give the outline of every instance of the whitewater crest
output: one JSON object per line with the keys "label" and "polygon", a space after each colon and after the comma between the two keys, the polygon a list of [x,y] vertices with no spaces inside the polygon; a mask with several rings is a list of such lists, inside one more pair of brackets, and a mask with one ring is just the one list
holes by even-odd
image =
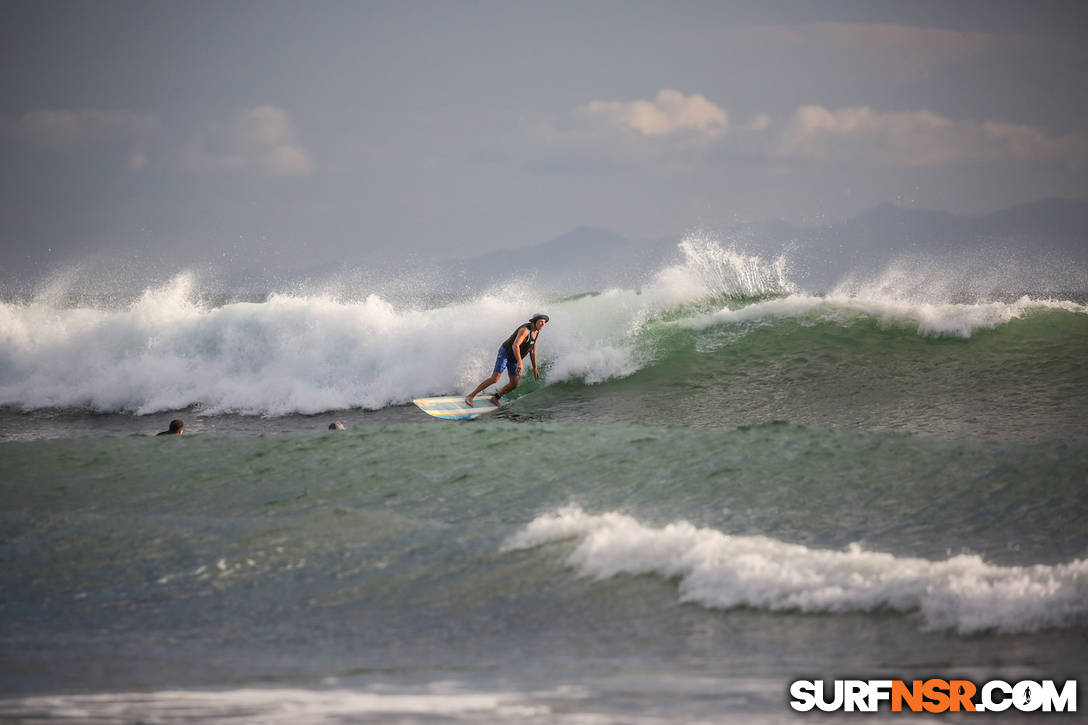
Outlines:
{"label": "whitewater crest", "polygon": [[951,629],[963,634],[985,631],[1012,633],[1075,625],[1088,618],[1088,559],[1052,566],[1003,567],[987,563],[977,556],[960,555],[941,562],[868,551],[855,544],[844,551],[814,549],[761,536],[734,536],[681,521],[656,529],[620,513],[589,514],[575,505],[536,518],[502,545],[507,552],[564,540],[578,541],[566,562],[582,575],[601,580],[622,574],[639,575],[652,574],[679,581],[680,600],[712,608],[756,607],[775,611],[842,613],[887,609],[904,612],[919,612],[927,628]]}
{"label": "whitewater crest", "polygon": [[500,332],[523,320],[516,308],[533,309],[539,303],[500,292],[437,308],[397,307],[375,294],[347,301],[322,294],[270,294],[264,302],[233,302],[214,307],[200,301],[193,275],[183,274],[161,286],[150,288],[130,304],[120,307],[64,306],[47,297],[25,304],[0,302],[0,404],[34,408],[87,408],[99,411],[128,411],[140,414],[198,406],[207,414],[227,412],[273,415],[357,407],[378,408],[435,390],[456,389],[481,373],[493,358]]}
{"label": "whitewater crest", "polygon": [[413,397],[469,391],[491,370],[499,343],[534,312],[546,309],[553,318],[541,341],[542,360],[548,364],[548,382],[578,379],[591,384],[631,374],[649,362],[636,343],[643,328],[671,307],[708,296],[761,294],[783,288],[785,268],[723,249],[709,240],[686,239],[681,245],[686,261],[665,269],[644,289],[614,289],[557,301],[535,291],[527,280],[502,281],[470,298],[428,304],[429,290],[418,289],[418,302],[396,304],[375,293],[346,298],[320,289],[267,294],[262,301],[210,304],[202,294],[195,274],[183,273],[120,304],[69,303],[63,289],[47,289],[31,302],[0,302],[0,403],[25,409],[72,408],[147,414],[196,406],[204,414],[230,413],[281,415],[353,408],[375,409],[409,402]]}
{"label": "whitewater crest", "polygon": [[777,319],[794,319],[806,324],[828,324],[850,326],[862,319],[874,320],[882,326],[912,326],[920,336],[970,338],[979,331],[990,330],[1038,311],[1057,310],[1088,316],[1088,306],[1071,301],[1039,300],[1026,296],[1012,302],[955,303],[951,302],[927,302],[893,297],[836,292],[826,296],[796,294],[780,298],[757,301],[736,309],[728,307],[684,320],[682,325],[697,330],[724,324],[770,323]]}
{"label": "whitewater crest", "polygon": [[802,292],[791,282],[788,259],[747,254],[704,234],[690,234],[678,244],[681,260],[658,270],[637,288],[618,287],[557,299],[535,289],[530,278],[498,280],[492,288],[451,300],[419,287],[413,302],[362,292],[347,296],[321,288],[262,294],[253,301],[211,301],[194,274],[184,273],[120,302],[98,303],[68,296],[61,282],[26,302],[0,302],[0,404],[29,410],[52,408],[147,414],[194,407],[204,414],[239,413],[270,416],[405,404],[417,397],[469,392],[492,368],[499,343],[533,313],[545,309],[552,317],[539,345],[547,383],[576,380],[590,385],[624,377],[658,363],[676,329],[731,328],[696,351],[715,350],[723,338],[735,343],[752,328],[794,318],[804,325],[853,325],[860,319],[874,319],[883,325],[915,326],[921,335],[968,337],[1045,308],[1088,315],[1088,306],[1075,302],[1032,299],[968,302],[942,299],[940,290],[923,295],[897,272],[863,285],[844,286],[822,297]]}
{"label": "whitewater crest", "polygon": [[[778,319],[793,319],[805,324],[851,325],[864,318],[884,326],[912,326],[921,336],[969,338],[981,330],[990,330],[1038,311],[1061,311],[1088,316],[1088,304],[1041,295],[1013,291],[1032,286],[1051,287],[1036,268],[1019,263],[989,259],[896,259],[881,271],[864,274],[849,274],[825,293],[816,294],[798,289],[789,279],[787,261],[783,256],[761,267],[758,257],[747,257],[717,246],[705,239],[693,238],[680,244],[688,259],[683,269],[703,279],[719,280],[706,286],[729,296],[731,290],[745,290],[744,296],[757,298],[740,306],[731,303],[715,311],[699,314],[681,321],[681,325],[697,330],[724,324],[769,324]],[[664,275],[682,275],[679,269],[663,271]]]}

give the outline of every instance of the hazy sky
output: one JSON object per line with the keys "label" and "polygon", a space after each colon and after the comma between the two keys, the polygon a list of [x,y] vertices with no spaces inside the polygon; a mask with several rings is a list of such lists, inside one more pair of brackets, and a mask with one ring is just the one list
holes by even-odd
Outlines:
{"label": "hazy sky", "polygon": [[970,1],[748,2],[202,2],[5,0],[0,6],[0,268],[57,263],[99,254],[230,264],[305,265],[464,256],[545,241],[579,225],[606,227],[634,239],[678,236],[687,230],[776,217],[808,224],[834,222],[885,201],[908,206],[978,214],[1049,196],[1088,198],[1088,13],[1083,3]]}

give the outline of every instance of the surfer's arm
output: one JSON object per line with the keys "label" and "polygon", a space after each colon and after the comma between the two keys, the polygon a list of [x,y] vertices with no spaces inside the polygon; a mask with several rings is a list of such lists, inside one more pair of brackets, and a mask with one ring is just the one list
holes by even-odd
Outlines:
{"label": "surfer's arm", "polygon": [[537,357],[536,348],[534,344],[530,351],[530,355],[535,379],[539,380],[540,376],[537,361]]}

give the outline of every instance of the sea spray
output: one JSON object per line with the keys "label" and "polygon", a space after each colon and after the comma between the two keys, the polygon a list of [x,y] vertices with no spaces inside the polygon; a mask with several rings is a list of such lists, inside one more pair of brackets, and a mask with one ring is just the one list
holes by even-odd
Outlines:
{"label": "sea spray", "polygon": [[972,304],[996,301],[1011,302],[1026,295],[1036,299],[1062,298],[1088,291],[1088,269],[1074,262],[1049,254],[1037,254],[1006,247],[993,241],[971,249],[950,250],[940,254],[920,255],[905,254],[897,256],[878,269],[850,271],[832,287],[830,296],[890,299],[923,303],[957,303]]}
{"label": "sea spray", "polygon": [[685,260],[680,264],[667,267],[659,272],[652,285],[661,295],[671,297],[674,304],[692,301],[701,298],[735,297],[746,298],[786,294],[796,291],[796,285],[790,280],[788,259],[783,254],[769,261],[758,255],[745,253],[732,246],[722,246],[719,241],[704,234],[688,234],[678,246]]}

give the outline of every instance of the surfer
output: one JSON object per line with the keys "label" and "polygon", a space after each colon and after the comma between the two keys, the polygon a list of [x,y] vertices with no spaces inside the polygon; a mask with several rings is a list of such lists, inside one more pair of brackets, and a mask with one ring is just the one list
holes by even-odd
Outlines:
{"label": "surfer", "polygon": [[156,434],[157,436],[170,435],[182,435],[184,431],[184,425],[182,419],[175,419],[170,422],[168,430]]}
{"label": "surfer", "polygon": [[528,351],[531,360],[535,379],[539,380],[540,376],[537,361],[536,343],[540,332],[549,320],[549,315],[538,313],[531,317],[530,321],[519,326],[499,348],[494,368],[493,374],[481,382],[465,399],[465,403],[471,407],[477,394],[489,386],[498,383],[505,368],[510,378],[508,384],[490,398],[493,404],[498,405],[501,397],[517,387],[524,367],[523,360]]}

